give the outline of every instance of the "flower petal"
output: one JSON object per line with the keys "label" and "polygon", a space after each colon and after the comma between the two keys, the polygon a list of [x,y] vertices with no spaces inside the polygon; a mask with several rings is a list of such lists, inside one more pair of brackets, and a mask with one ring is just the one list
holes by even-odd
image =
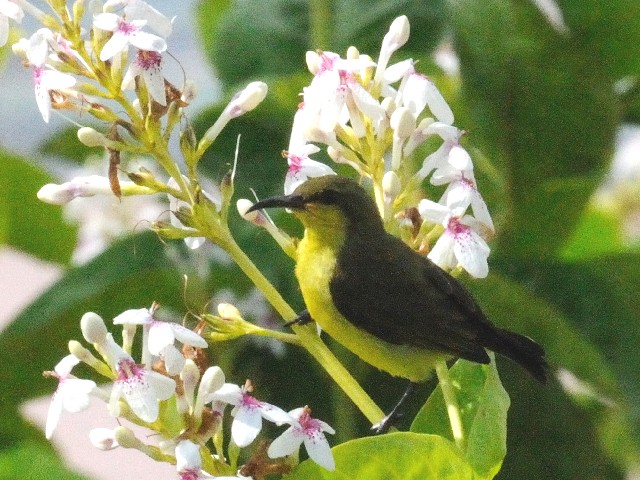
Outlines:
{"label": "flower petal", "polygon": [[304,440],[304,435],[298,428],[290,427],[272,442],[269,447],[267,453],[270,458],[277,458],[289,455],[297,450]]}
{"label": "flower petal", "polygon": [[45,435],[47,439],[51,439],[52,436],[55,429],[56,428],[62,414],[63,404],[61,396],[56,392],[53,396],[48,411],[45,430]]}
{"label": "flower petal", "polygon": [[117,54],[126,50],[129,44],[129,37],[125,36],[124,34],[119,32],[115,32],[110,39],[106,42],[101,51],[99,57],[101,61],[106,61],[112,58]]}
{"label": "flower petal", "polygon": [[488,274],[488,265],[487,260],[490,250],[485,241],[476,233],[469,229],[465,235],[460,234],[456,235],[456,239],[453,249],[459,262],[466,271],[475,278],[485,278]]}
{"label": "flower petal", "polygon": [[116,316],[113,320],[113,324],[127,324],[144,325],[153,323],[153,318],[148,308],[141,308],[139,309],[131,309],[127,310]]}
{"label": "flower petal", "polygon": [[61,384],[61,391],[59,392],[62,399],[64,411],[65,410],[71,413],[76,413],[85,409],[88,408],[90,402],[89,395],[96,387],[96,385],[94,381],[82,379],[71,378],[64,380]]}
{"label": "flower petal", "polygon": [[158,36],[153,34],[141,31],[138,31],[129,36],[129,43],[134,46],[142,50],[152,51],[157,52],[162,52],[167,49],[167,45],[165,40]]}
{"label": "flower petal", "polygon": [[149,351],[154,355],[159,355],[161,350],[169,345],[173,345],[175,339],[174,332],[169,322],[159,321],[154,320],[149,329],[148,346]]}
{"label": "flower petal", "polygon": [[206,340],[192,330],[185,327],[177,323],[172,322],[168,324],[172,330],[174,335],[177,340],[184,344],[190,345],[199,348],[206,348],[208,345]]}
{"label": "flower petal", "polygon": [[306,435],[303,439],[306,450],[310,457],[314,462],[330,471],[334,471],[336,466],[329,444],[325,436],[322,432],[318,432],[312,435]]}
{"label": "flower petal", "polygon": [[62,359],[54,368],[54,370],[59,376],[64,377],[70,374],[72,368],[81,361],[73,354],[69,354]]}
{"label": "flower petal", "polygon": [[241,448],[248,446],[256,438],[262,427],[262,416],[259,408],[252,406],[240,406],[235,415],[231,428],[231,434],[234,442]]}

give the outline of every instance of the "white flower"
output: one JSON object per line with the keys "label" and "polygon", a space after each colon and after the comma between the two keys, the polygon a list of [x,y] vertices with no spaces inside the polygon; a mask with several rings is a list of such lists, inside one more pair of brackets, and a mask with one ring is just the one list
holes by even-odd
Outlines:
{"label": "white flower", "polygon": [[427,105],[436,119],[444,124],[451,125],[454,121],[454,116],[452,111],[446,101],[433,82],[423,75],[415,72],[409,74],[405,82],[403,82],[400,94],[402,95],[402,105],[410,109],[416,119]]}
{"label": "white flower", "polygon": [[9,33],[9,18],[19,23],[20,23],[24,15],[22,8],[21,8],[13,2],[8,0],[0,0],[0,47],[5,45],[8,39]]}
{"label": "white flower", "polygon": [[33,78],[35,86],[35,91],[36,101],[41,114],[46,123],[49,121],[51,109],[51,91],[68,89],[75,85],[76,80],[73,76],[53,70],[50,66],[46,65],[50,49],[49,44],[44,31],[46,29],[41,29],[36,32],[27,40],[22,39],[19,43],[24,50],[28,61],[33,68]]}
{"label": "white flower", "polygon": [[85,409],[89,406],[89,395],[96,387],[95,382],[76,378],[70,373],[73,367],[79,363],[79,359],[73,355],[67,355],[54,368],[55,372],[48,372],[48,375],[56,377],[59,382],[58,386],[54,394],[48,412],[45,431],[47,440],[51,438],[61,416],[63,409],[71,413],[75,413]]}
{"label": "white flower", "polygon": [[[417,174],[419,178],[424,179],[435,169],[434,176],[437,180],[439,176],[448,174],[450,167],[458,171],[467,172],[473,170],[473,163],[468,153],[459,143],[460,138],[465,132],[453,126],[445,124],[441,122],[433,122],[426,127],[423,132],[424,136],[435,135],[440,136],[444,141],[442,145],[433,153],[426,157],[421,168]],[[444,173],[439,170],[444,168]]]}
{"label": "white flower", "polygon": [[162,72],[163,62],[162,55],[157,52],[138,49],[135,60],[131,63],[124,76],[121,87],[123,89],[135,89],[135,78],[141,76],[144,83],[151,97],[159,104],[165,106],[166,104],[166,97],[164,85],[164,77]]}
{"label": "white flower", "polygon": [[[150,309],[134,309],[125,311],[114,318],[114,324],[120,324],[143,325],[143,351],[148,350],[150,354],[158,356],[164,360],[167,372],[171,375],[177,375],[185,365],[185,358],[174,345],[175,340],[199,348],[207,348],[207,342],[195,332],[177,323],[158,320],[154,318],[154,306]],[[142,363],[149,364],[148,360],[144,358]]]}
{"label": "white flower", "polygon": [[426,199],[421,201],[418,207],[421,216],[425,219],[444,226],[445,230],[429,253],[428,258],[442,268],[448,270],[454,268],[459,264],[472,276],[478,278],[485,278],[488,273],[488,265],[487,260],[490,250],[486,242],[473,229],[481,227],[475,218],[467,215],[461,217],[462,211],[458,208],[451,209],[445,206]]}
{"label": "white flower", "polygon": [[113,32],[111,38],[106,42],[101,51],[99,57],[103,61],[107,61],[117,54],[123,52],[128,49],[130,44],[142,50],[152,51],[160,53],[166,50],[167,46],[166,41],[159,36],[142,31],[142,28],[147,24],[147,20],[141,19],[128,21],[121,17],[113,13],[102,13],[94,16],[93,23],[94,27],[99,29]]}
{"label": "white flower", "polygon": [[159,410],[158,400],[167,400],[174,394],[176,385],[174,380],[168,377],[147,368],[143,365],[136,364],[132,357],[125,352],[113,339],[112,334],[108,334],[101,346],[117,375],[111,394],[110,401],[111,412],[117,417],[119,413],[118,400],[123,397],[135,414],[145,422],[153,422],[158,418]]}
{"label": "white flower", "polygon": [[262,418],[278,424],[285,423],[290,421],[289,415],[278,407],[258,400],[250,394],[250,387],[245,386],[241,387],[234,384],[226,383],[210,397],[210,401],[221,401],[235,406],[231,413],[234,418],[231,428],[231,433],[233,441],[240,447],[248,446],[256,438],[262,427]]}
{"label": "white flower", "polygon": [[296,451],[303,442],[310,458],[319,465],[331,471],[335,470],[335,462],[328,442],[323,432],[334,434],[335,430],[326,423],[320,420],[312,418],[308,407],[294,409],[289,412],[290,418],[288,422],[291,426],[271,443],[267,453],[270,458],[277,458],[288,455]]}
{"label": "white flower", "polygon": [[333,132],[338,123],[345,124],[347,119],[351,121],[351,126],[358,137],[364,136],[365,132],[359,117],[360,113],[369,118],[377,133],[382,128],[386,115],[384,109],[358,81],[356,75],[367,68],[375,66],[374,62],[364,56],[357,59],[344,60],[335,53],[331,52],[322,52],[315,61],[315,75],[310,85],[303,90],[304,108],[306,123],[306,131],[314,127],[323,132]]}
{"label": "white flower", "polygon": [[477,187],[475,179],[472,170],[464,172],[452,168],[450,173],[446,174],[442,170],[440,176],[436,179],[435,174],[432,178],[432,183],[440,182],[449,184],[442,197],[438,203],[445,205],[451,209],[456,209],[464,211],[471,206],[475,219],[479,222],[491,232],[495,231],[494,225],[486,204]]}
{"label": "white flower", "polygon": [[206,479],[223,478],[221,477],[215,477],[202,470],[202,461],[201,459],[198,445],[188,440],[181,440],[175,448],[176,468],[181,480],[191,480]]}
{"label": "white flower", "polygon": [[309,155],[316,153],[321,150],[313,144],[306,144],[294,150],[286,151],[286,156],[289,166],[285,179],[284,190],[286,194],[290,194],[301,184],[310,178],[318,177],[326,175],[335,175],[335,172],[328,166],[320,162],[310,159]]}

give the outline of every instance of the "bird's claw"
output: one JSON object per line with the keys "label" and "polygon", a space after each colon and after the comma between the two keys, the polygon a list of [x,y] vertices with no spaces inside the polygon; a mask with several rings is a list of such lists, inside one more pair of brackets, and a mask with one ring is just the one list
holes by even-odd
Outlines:
{"label": "bird's claw", "polygon": [[387,433],[390,429],[390,428],[394,426],[397,421],[402,415],[402,413],[396,411],[392,411],[391,413],[387,415],[379,422],[373,425],[370,430],[373,435],[379,435]]}
{"label": "bird's claw", "polygon": [[313,318],[311,316],[308,311],[309,310],[303,310],[295,319],[284,324],[285,327],[289,327],[293,325],[300,325],[300,326],[308,324],[314,322]]}

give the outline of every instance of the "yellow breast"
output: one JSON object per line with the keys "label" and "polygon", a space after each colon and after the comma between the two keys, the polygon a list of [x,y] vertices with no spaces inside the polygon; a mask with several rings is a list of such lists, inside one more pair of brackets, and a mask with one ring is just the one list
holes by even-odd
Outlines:
{"label": "yellow breast", "polygon": [[350,323],[336,308],[331,298],[330,283],[335,267],[338,253],[343,241],[338,231],[332,237],[326,237],[331,232],[320,232],[307,228],[303,239],[299,244],[297,254],[296,274],[307,309],[313,319],[331,336],[362,359],[374,366],[395,376],[407,378],[413,381],[422,381],[430,376],[435,362],[447,357],[419,348],[388,343]]}

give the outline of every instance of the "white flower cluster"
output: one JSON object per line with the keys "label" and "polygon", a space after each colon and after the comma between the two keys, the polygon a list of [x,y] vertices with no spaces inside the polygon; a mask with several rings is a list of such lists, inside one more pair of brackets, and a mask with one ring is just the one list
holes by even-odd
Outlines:
{"label": "white flower cluster", "polygon": [[[477,188],[471,157],[458,141],[465,132],[454,126],[453,112],[433,82],[415,70],[415,62],[409,58],[389,66],[390,57],[409,39],[409,21],[403,15],[394,21],[384,38],[377,63],[351,46],[345,59],[332,52],[307,52],[307,64],[314,77],[311,84],[303,90],[303,101],[295,115],[288,149],[285,153],[289,166],[285,181],[285,193],[289,194],[301,183],[309,178],[335,173],[329,166],[309,158],[320,150],[316,143],[326,144],[328,154],[334,161],[352,166],[359,175],[370,177],[384,192],[378,199],[382,215],[396,199],[398,208],[417,207],[403,202],[412,195],[402,195],[403,190],[420,188],[422,181],[428,177],[433,185],[448,185],[439,202],[424,199],[417,206],[423,221],[446,228],[427,256],[443,268],[450,269],[460,265],[474,277],[484,277],[488,274],[487,259],[489,248],[482,236],[493,233],[494,226],[485,203]],[[426,157],[417,172],[408,171],[406,159],[428,139],[438,137],[444,142],[437,150]],[[474,216],[465,214],[470,207]]]}
{"label": "white flower cluster", "polygon": [[[261,431],[263,419],[290,427],[273,441],[267,451],[269,457],[275,459],[296,453],[303,442],[311,459],[329,470],[335,469],[335,464],[325,433],[335,433],[329,425],[311,417],[309,407],[298,408],[288,412],[256,398],[251,394],[253,387],[249,381],[243,386],[227,383],[220,367],[203,367],[184,355],[175,345],[176,340],[193,349],[207,348],[207,342],[197,333],[181,325],[156,319],[157,304],[150,308],[128,310],[114,318],[114,324],[123,325],[123,344],[119,345],[108,331],[103,319],[95,313],[86,313],[80,322],[83,335],[101,358],[96,356],[78,342],[69,343],[70,354],[63,358],[47,376],[56,377],[59,383],[49,409],[46,425],[46,437],[51,438],[63,412],[78,412],[88,407],[91,396],[107,402],[110,413],[157,431],[163,438],[159,447],[146,445],[134,437],[132,432],[124,427],[93,429],[89,437],[96,447],[106,450],[120,446],[139,449],[156,460],[167,461],[167,454],[175,457],[180,478],[213,478],[202,470],[204,446],[212,437],[217,449],[222,443],[222,419],[227,405],[232,405],[231,440],[239,448],[250,446]],[[113,382],[109,387],[99,387],[94,381],[76,378],[70,371],[82,361]],[[143,327],[142,354],[139,362],[130,354],[138,325]],[[219,468],[224,457],[220,450],[204,464],[217,463]]]}
{"label": "white flower cluster", "polygon": [[[23,59],[24,64],[32,68],[37,104],[44,120],[48,123],[52,108],[81,110],[94,108],[98,101],[85,93],[97,91],[90,82],[98,80],[95,69],[91,65],[93,47],[98,46],[99,50],[94,52],[100,61],[116,63],[126,60],[130,45],[137,49],[135,57],[122,77],[120,83],[120,89],[135,89],[135,78],[141,78],[152,100],[165,107],[167,102],[163,72],[163,53],[167,48],[166,38],[171,34],[172,21],[142,0],[109,0],[102,7],[96,2],[90,6],[101,10],[93,12],[91,35],[81,29],[73,34],[85,35],[84,39],[66,38],[60,33],[49,28],[41,28],[28,38],[20,39],[13,47],[14,52]],[[41,21],[45,21],[46,15],[25,1],[3,1],[0,5],[0,18],[6,23],[0,26],[0,39],[6,37],[8,28],[7,17],[19,21],[23,14],[22,7]],[[83,78],[88,82],[78,83],[78,79],[70,73]],[[147,26],[156,33],[145,32]],[[119,10],[120,14],[112,13]]]}

